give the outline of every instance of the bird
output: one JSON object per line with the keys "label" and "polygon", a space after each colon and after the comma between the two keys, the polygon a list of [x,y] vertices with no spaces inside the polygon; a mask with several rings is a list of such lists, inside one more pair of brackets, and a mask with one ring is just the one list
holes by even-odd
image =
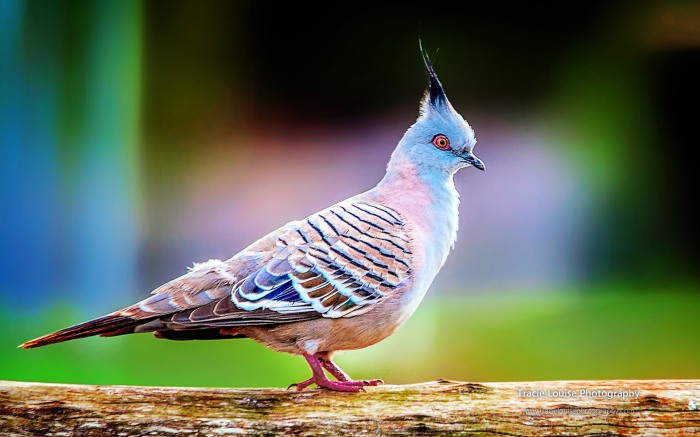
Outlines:
{"label": "bird", "polygon": [[289,385],[300,391],[312,385],[332,391],[355,392],[384,383],[380,379],[354,380],[332,360],[336,352],[365,348],[389,337],[413,314],[445,262],[457,239],[459,197],[453,178],[458,170],[468,167],[485,170],[485,165],[473,152],[476,141],[474,130],[449,102],[428,55],[421,46],[420,51],[428,82],[416,121],[406,131],[392,153],[384,176],[375,187],[297,221],[293,221],[259,239],[231,258],[195,263],[185,274],[162,285],[140,302],[98,318],[26,342],[18,346],[26,349],[97,335],[105,337],[136,333],[152,332],[156,338],[175,340],[201,340],[231,338],[250,338],[273,350],[303,356],[312,370],[308,380]]}

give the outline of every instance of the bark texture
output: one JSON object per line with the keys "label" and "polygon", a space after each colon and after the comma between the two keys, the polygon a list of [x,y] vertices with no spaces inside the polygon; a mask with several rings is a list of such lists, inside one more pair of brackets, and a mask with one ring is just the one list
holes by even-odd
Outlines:
{"label": "bark texture", "polygon": [[113,435],[185,435],[272,434],[379,435],[412,434],[422,435],[488,433],[507,435],[700,435],[700,380],[594,381],[566,381],[487,383],[482,384],[441,380],[424,384],[371,387],[365,393],[349,394],[313,389],[299,392],[276,389],[214,389],[72,385],[0,381],[0,435],[94,436]]}

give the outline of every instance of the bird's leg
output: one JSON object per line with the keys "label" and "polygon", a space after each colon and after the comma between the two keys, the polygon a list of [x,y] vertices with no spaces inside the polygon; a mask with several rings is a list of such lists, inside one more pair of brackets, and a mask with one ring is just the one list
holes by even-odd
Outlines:
{"label": "bird's leg", "polygon": [[349,375],[340,368],[334,363],[333,363],[329,354],[318,353],[317,355],[322,366],[326,370],[334,377],[339,381],[352,381]]}
{"label": "bird's leg", "polygon": [[[315,383],[319,387],[335,391],[352,392],[362,391],[364,386],[376,386],[383,382],[379,380],[363,381],[352,381],[347,374],[330,360],[330,356],[326,354],[319,354],[315,355],[303,354],[311,368],[312,372],[312,377],[302,382],[290,385],[288,389],[295,386],[297,391],[301,391],[310,385]],[[330,381],[324,373],[324,369],[328,370],[339,381]]]}
{"label": "bird's leg", "polygon": [[347,392],[355,392],[363,390],[363,384],[358,384],[354,381],[332,381],[327,378],[325,374],[320,360],[317,355],[312,355],[304,354],[304,356],[312,370],[312,378],[317,386],[331,390]]}
{"label": "bird's leg", "polygon": [[342,370],[339,366],[333,362],[331,358],[331,354],[326,352],[317,354],[322,366],[326,370],[339,381],[346,382],[361,382],[363,386],[376,386],[384,383],[382,379],[377,379],[357,381],[353,381],[347,373]]}

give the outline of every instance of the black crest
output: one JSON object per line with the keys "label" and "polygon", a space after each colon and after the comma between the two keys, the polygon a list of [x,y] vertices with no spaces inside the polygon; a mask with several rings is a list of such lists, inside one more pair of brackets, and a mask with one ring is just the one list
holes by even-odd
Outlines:
{"label": "black crest", "polygon": [[444,90],[434,70],[432,63],[429,58],[427,52],[423,49],[421,40],[419,38],[419,47],[424,63],[425,68],[429,78],[429,86],[426,95],[431,106],[436,107],[446,104],[447,99],[445,95]]}

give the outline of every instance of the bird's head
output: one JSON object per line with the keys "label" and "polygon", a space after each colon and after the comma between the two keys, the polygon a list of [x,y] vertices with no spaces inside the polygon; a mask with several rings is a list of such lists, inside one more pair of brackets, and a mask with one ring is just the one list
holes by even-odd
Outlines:
{"label": "bird's head", "polygon": [[421,169],[430,170],[452,174],[461,168],[472,166],[485,171],[484,163],[472,153],[476,142],[474,132],[472,128],[452,106],[449,101],[428,57],[421,47],[425,68],[430,82],[421,103],[420,115],[416,122],[410,127],[397,147],[397,152],[414,165]]}

